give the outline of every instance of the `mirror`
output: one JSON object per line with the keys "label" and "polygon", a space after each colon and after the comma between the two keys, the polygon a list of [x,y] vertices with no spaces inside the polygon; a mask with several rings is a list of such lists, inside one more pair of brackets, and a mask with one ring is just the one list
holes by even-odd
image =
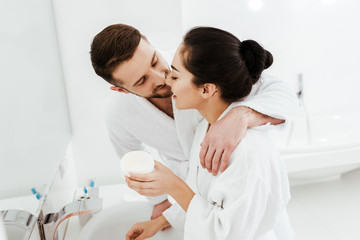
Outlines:
{"label": "mirror", "polygon": [[63,158],[70,139],[71,133],[66,96],[55,26],[52,2],[48,0],[38,0],[29,2],[25,0],[0,0],[0,108],[1,112],[0,125],[0,210],[15,209],[23,210],[37,217],[44,199],[56,172],[60,161]]}

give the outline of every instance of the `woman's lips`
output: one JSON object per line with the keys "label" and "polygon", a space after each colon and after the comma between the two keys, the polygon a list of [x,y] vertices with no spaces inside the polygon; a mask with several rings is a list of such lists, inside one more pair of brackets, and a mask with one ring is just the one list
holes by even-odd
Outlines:
{"label": "woman's lips", "polygon": [[176,95],[173,95],[173,99],[175,100],[177,98]]}

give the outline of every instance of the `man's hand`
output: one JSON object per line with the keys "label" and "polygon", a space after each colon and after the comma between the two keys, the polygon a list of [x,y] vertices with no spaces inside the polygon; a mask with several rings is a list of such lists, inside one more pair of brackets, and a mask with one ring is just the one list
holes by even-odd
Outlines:
{"label": "man's hand", "polygon": [[161,216],[164,211],[169,208],[172,204],[167,200],[164,201],[160,203],[155,205],[152,212],[151,220],[152,220]]}
{"label": "man's hand", "polygon": [[264,115],[244,106],[239,106],[234,108],[221,119],[212,125],[206,135],[201,145],[200,160],[202,167],[205,168],[215,176],[216,176],[220,168],[220,172],[223,172],[228,166],[229,160],[232,153],[245,134],[248,128],[264,125],[269,122],[274,125],[279,124],[285,121],[277,119]]}

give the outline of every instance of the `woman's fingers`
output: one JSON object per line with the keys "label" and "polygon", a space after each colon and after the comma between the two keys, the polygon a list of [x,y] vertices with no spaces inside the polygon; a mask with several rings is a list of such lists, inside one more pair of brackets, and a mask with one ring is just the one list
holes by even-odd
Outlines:
{"label": "woman's fingers", "polygon": [[163,166],[163,164],[162,164],[158,161],[154,160],[155,164],[154,163],[155,168],[158,167]]}
{"label": "woman's fingers", "polygon": [[150,182],[141,182],[134,180],[133,180],[130,178],[126,178],[126,181],[129,187],[134,187],[138,189],[149,189],[154,187],[154,181]]}
{"label": "woman's fingers", "polygon": [[130,177],[129,178],[133,180],[135,180],[141,182],[151,182],[155,180],[156,178],[156,172],[151,172],[153,173],[141,174],[129,173]]}
{"label": "woman's fingers", "polygon": [[142,195],[147,196],[157,196],[162,194],[160,193],[159,193],[157,188],[156,187],[156,183],[154,182],[141,182],[133,181],[128,178],[127,178],[126,182],[129,187],[137,192]]}
{"label": "woman's fingers", "polygon": [[144,240],[145,238],[144,234],[140,234],[139,236],[134,239],[135,240]]}
{"label": "woman's fingers", "polygon": [[139,236],[140,236],[143,231],[143,230],[138,228],[136,224],[134,225],[133,225],[131,229],[130,229],[126,235],[126,240],[133,240],[137,238]]}

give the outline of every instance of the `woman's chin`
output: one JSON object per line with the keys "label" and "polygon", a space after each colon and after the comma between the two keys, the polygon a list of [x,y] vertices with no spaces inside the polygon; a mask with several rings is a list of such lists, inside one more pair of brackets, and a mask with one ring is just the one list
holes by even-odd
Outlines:
{"label": "woman's chin", "polygon": [[187,109],[183,107],[176,98],[174,98],[175,102],[175,107],[180,110],[185,109]]}
{"label": "woman's chin", "polygon": [[178,103],[175,99],[175,107],[180,110],[183,109],[179,103],[178,105]]}

